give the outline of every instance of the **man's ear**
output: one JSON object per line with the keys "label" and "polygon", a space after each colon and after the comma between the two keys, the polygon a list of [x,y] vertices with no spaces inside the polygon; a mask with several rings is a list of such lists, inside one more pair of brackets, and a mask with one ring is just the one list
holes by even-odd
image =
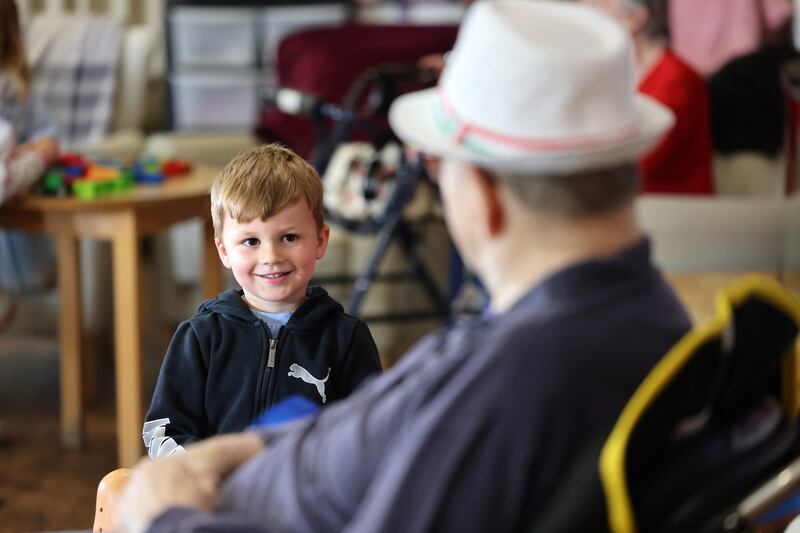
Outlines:
{"label": "man's ear", "polygon": [[318,235],[318,240],[316,258],[317,260],[322,259],[326,251],[329,241],[330,233],[330,229],[327,224],[323,224],[322,228]]}
{"label": "man's ear", "polygon": [[230,261],[226,248],[223,242],[219,238],[215,238],[214,241],[221,261],[225,267],[229,269],[231,268]]}
{"label": "man's ear", "polygon": [[479,169],[478,174],[478,183],[485,203],[486,215],[486,226],[490,235],[496,235],[502,231],[505,225],[505,208],[501,199],[497,179],[485,170]]}

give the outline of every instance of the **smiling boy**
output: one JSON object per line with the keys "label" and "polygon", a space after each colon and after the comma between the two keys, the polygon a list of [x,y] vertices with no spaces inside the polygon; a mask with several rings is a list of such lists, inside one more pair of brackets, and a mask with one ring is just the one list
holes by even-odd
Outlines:
{"label": "smiling boy", "polygon": [[217,298],[204,302],[195,316],[179,325],[167,351],[143,429],[143,437],[150,456],[156,458],[182,451],[185,444],[216,434],[243,430],[261,411],[288,396],[299,394],[321,405],[343,397],[353,391],[365,377],[381,370],[377,349],[365,323],[347,314],[321,287],[308,287],[317,261],[325,255],[330,231],[323,219],[322,184],[316,170],[289,149],[277,145],[266,145],[249,150],[232,160],[215,179],[211,191],[211,211],[217,249],[224,267],[230,269],[241,289],[224,291]]}

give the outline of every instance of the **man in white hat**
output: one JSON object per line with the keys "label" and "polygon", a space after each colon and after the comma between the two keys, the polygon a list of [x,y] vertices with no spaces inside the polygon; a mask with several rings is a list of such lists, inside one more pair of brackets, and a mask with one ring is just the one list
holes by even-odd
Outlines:
{"label": "man in white hat", "polygon": [[564,2],[494,0],[475,3],[469,10],[438,87],[398,98],[389,115],[395,132],[410,145],[442,160],[439,180],[448,225],[459,250],[490,292],[493,316],[429,335],[387,373],[365,383],[355,394],[315,415],[275,428],[208,440],[178,457],[143,464],[135,471],[119,515],[121,530],[350,531],[517,531],[555,504],[550,498],[587,445],[606,435],[625,404],[647,372],[690,327],[686,313],[650,261],[649,244],[636,225],[633,208],[638,182],[634,161],[671,125],[671,114],[655,102],[636,95],[630,40],[618,25],[591,7]]}

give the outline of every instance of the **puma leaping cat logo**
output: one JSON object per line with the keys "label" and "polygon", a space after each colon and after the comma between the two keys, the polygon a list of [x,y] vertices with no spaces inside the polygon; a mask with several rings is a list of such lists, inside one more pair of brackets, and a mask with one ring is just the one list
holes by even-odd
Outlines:
{"label": "puma leaping cat logo", "polygon": [[325,378],[321,380],[316,378],[307,370],[301,366],[295,363],[290,365],[290,369],[288,376],[297,378],[307,383],[315,386],[321,396],[323,405],[326,403],[325,384],[328,380],[330,375],[330,368],[328,368],[328,373]]}

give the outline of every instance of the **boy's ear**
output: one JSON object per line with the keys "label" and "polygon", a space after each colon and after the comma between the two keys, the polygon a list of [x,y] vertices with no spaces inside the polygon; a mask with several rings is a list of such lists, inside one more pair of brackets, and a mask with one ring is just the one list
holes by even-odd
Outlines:
{"label": "boy's ear", "polygon": [[215,238],[214,241],[221,261],[225,267],[229,269],[231,268],[230,261],[226,248],[223,242],[219,238]]}
{"label": "boy's ear", "polygon": [[326,251],[328,245],[330,234],[330,227],[324,223],[318,235],[318,241],[316,257],[317,260],[322,259]]}

